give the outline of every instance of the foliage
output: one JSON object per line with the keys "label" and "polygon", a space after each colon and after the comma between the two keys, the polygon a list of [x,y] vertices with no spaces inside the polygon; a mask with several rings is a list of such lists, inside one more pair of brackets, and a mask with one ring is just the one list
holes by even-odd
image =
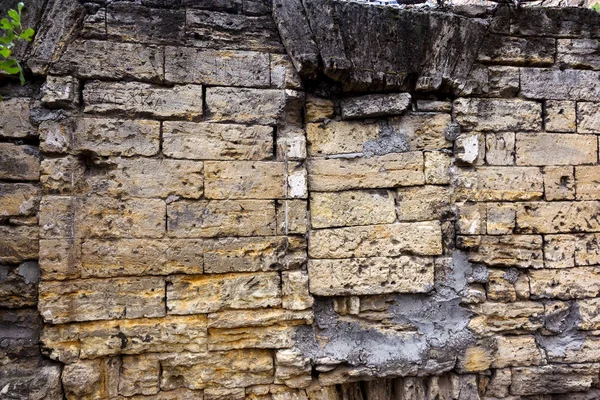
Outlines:
{"label": "foliage", "polygon": [[592,4],[591,9],[595,11],[600,12],[600,3],[597,3],[593,5]]}
{"label": "foliage", "polygon": [[11,9],[8,12],[8,16],[0,20],[0,70],[12,75],[19,75],[21,84],[25,83],[24,73],[21,65],[18,60],[12,57],[12,52],[16,42],[20,40],[31,41],[35,32],[30,28],[24,30],[21,23],[22,11],[24,5],[22,2],[18,4],[17,10]]}

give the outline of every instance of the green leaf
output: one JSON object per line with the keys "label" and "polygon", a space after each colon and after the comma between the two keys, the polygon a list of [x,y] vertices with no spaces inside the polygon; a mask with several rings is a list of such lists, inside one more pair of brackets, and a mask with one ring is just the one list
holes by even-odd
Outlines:
{"label": "green leaf", "polygon": [[21,24],[20,20],[21,22],[20,14],[15,10],[12,9],[8,11],[8,15],[10,16],[13,21],[15,26],[20,26]]}
{"label": "green leaf", "polygon": [[0,47],[0,55],[6,59],[8,59],[12,53],[10,49],[4,46]]}
{"label": "green leaf", "polygon": [[28,41],[31,42],[32,38],[35,33],[35,32],[32,28],[28,28],[19,35],[20,38]]}
{"label": "green leaf", "polygon": [[0,70],[6,71],[8,73],[12,75],[16,74],[21,73],[21,69],[18,63],[14,60],[7,60],[9,61],[0,62]]}
{"label": "green leaf", "polygon": [[3,29],[8,30],[13,29],[13,26],[11,22],[6,18],[2,18],[0,21],[0,27]]}

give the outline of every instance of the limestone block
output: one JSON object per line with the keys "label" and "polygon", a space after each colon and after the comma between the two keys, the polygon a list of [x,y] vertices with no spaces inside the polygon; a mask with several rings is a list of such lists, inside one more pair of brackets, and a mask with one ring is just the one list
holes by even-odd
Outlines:
{"label": "limestone block", "polygon": [[385,224],[393,223],[396,219],[395,203],[393,193],[386,190],[372,190],[368,191],[350,190],[351,191],[335,192],[311,193],[310,201],[311,219],[311,224],[314,229],[334,227],[364,225]]}
{"label": "limestone block", "polygon": [[515,99],[509,100],[495,99],[460,98],[454,101],[454,109],[453,113],[456,120],[464,130],[472,130],[484,132],[490,131],[494,132],[513,131],[537,131],[541,129],[542,108],[540,103]]}
{"label": "limestone block", "polygon": [[305,109],[305,120],[307,123],[320,122],[331,119],[335,114],[335,105],[331,100],[314,96],[315,95],[307,95]]}
{"label": "limestone block", "polygon": [[[529,68],[521,68],[521,95],[526,98],[536,99],[597,101],[600,95],[600,71],[579,70],[567,69],[563,70],[557,69]],[[540,85],[540,81],[545,83]]]}
{"label": "limestone block", "polygon": [[365,141],[378,139],[380,132],[380,127],[377,122],[349,121],[329,121],[318,123],[311,123],[307,125],[306,130],[309,156],[315,156],[350,153],[362,153]]}
{"label": "limestone block", "polygon": [[309,292],[309,276],[305,271],[299,270],[290,271],[282,272],[282,307],[286,309],[295,310],[301,310],[310,309],[313,304],[313,298]]}
{"label": "limestone block", "polygon": [[556,60],[557,64],[579,69],[592,69],[599,70],[600,58],[598,54],[600,48],[600,41],[596,39],[578,38],[573,39],[557,39],[557,49]]}
{"label": "limestone block", "polygon": [[80,273],[82,278],[93,277],[100,277],[158,275],[168,275],[177,273],[198,274],[203,272],[203,250],[207,247],[201,240],[183,239],[150,240],[146,239],[94,240],[87,239],[83,242],[82,247]]}
{"label": "limestone block", "polygon": [[37,214],[38,207],[41,195],[41,191],[39,186],[34,184],[18,183],[0,183],[0,216],[4,217],[9,216],[33,216]]}
{"label": "limestone block", "polygon": [[246,400],[245,392],[245,388],[236,388],[214,387],[209,387],[204,390],[204,400]]}
{"label": "limestone block", "polygon": [[442,254],[441,227],[439,221],[427,221],[429,222],[403,223],[337,228],[312,231],[309,237],[308,251],[311,258],[342,258],[365,257],[392,257],[406,254],[425,255],[438,255]]}
{"label": "limestone block", "polygon": [[56,324],[77,321],[88,321],[106,319],[137,318],[148,317],[160,317],[165,315],[165,283],[163,277],[146,277],[140,278],[91,279],[66,281],[41,281],[39,288],[39,311],[46,322]]}
{"label": "limestone block", "polygon": [[497,350],[494,355],[492,363],[492,368],[519,367],[523,366],[540,365],[543,360],[542,355],[536,344],[534,336],[499,336],[496,341]]}
{"label": "limestone block", "polygon": [[600,359],[600,338],[597,336],[586,336],[578,346],[568,348],[563,352],[559,351],[555,352],[548,352],[548,358],[550,362],[569,363],[579,363],[598,362]]}
{"label": "limestone block", "polygon": [[85,84],[83,92],[84,112],[89,113],[116,113],[130,116],[144,114],[160,117],[176,117],[192,119],[202,116],[203,98],[202,85],[184,85],[168,88],[137,82],[109,82],[93,81]]}
{"label": "limestone block", "polygon": [[212,351],[259,348],[264,349],[270,349],[289,348],[294,346],[295,342],[294,338],[296,333],[296,327],[288,323],[282,323],[269,326],[220,329],[209,329],[208,344],[208,349]]}
{"label": "limestone block", "polygon": [[567,11],[552,7],[529,10],[512,17],[510,29],[511,34],[527,36],[544,35],[552,37],[575,37],[579,36],[588,37],[594,37],[598,36],[598,25],[597,27],[598,16],[590,12],[584,8],[578,8]]}
{"label": "limestone block", "polygon": [[51,73],[58,75],[71,75],[79,78],[92,79],[105,78],[117,80],[128,79],[136,79],[144,81],[160,81],[164,75],[163,65],[164,53],[163,48],[132,43],[123,43],[93,40],[79,40],[69,44],[60,59],[51,66]]}
{"label": "limestone block", "polygon": [[512,203],[487,203],[487,235],[507,235],[512,234],[516,223],[516,209]]}
{"label": "limestone block", "polygon": [[71,150],[73,141],[71,131],[72,131],[71,127],[66,124],[53,121],[42,121],[39,126],[40,144],[40,149],[46,153],[65,153]]}
{"label": "limestone block", "polygon": [[471,165],[483,165],[485,158],[485,135],[478,133],[461,133],[456,139],[454,143],[454,153],[457,163]]}
{"label": "limestone block", "polygon": [[575,266],[575,256],[577,239],[572,235],[544,235],[544,264],[546,268],[569,268]]}
{"label": "limestone block", "polygon": [[507,271],[499,269],[490,269],[489,272],[487,287],[487,299],[491,301],[508,302],[513,302],[517,300],[516,290],[514,285],[515,275],[518,276],[518,273],[513,273],[514,270],[509,270]]}
{"label": "limestone block", "polygon": [[293,160],[304,160],[307,156],[307,147],[305,131],[303,127],[295,126],[287,126],[283,129],[278,130],[277,135],[277,145],[276,156],[279,161]]}
{"label": "limestone block", "polygon": [[49,107],[67,107],[79,104],[80,84],[78,80],[71,76],[62,77],[60,76],[47,76],[46,81],[42,87],[42,103]]}
{"label": "limestone block", "polygon": [[67,196],[44,196],[40,202],[39,220],[40,232],[40,236],[45,239],[74,238],[75,234],[74,223],[76,216],[75,211],[76,198]]}
{"label": "limestone block", "polygon": [[[27,261],[16,267],[5,265],[0,265],[0,307],[13,309],[17,308],[34,307],[37,305],[37,286],[40,275],[40,268],[36,261]],[[305,290],[308,294],[308,285]]]}
{"label": "limestone block", "polygon": [[246,387],[254,385],[268,384],[272,382],[274,369],[272,351],[259,349],[245,349],[226,352],[213,352],[209,354],[175,354],[161,361],[162,369],[161,388],[165,390],[171,390],[183,387],[194,390],[205,388],[209,385],[222,385],[226,387]]}
{"label": "limestone block", "polygon": [[448,101],[428,100],[416,100],[416,109],[421,112],[445,112],[450,113],[452,108],[452,104]]}
{"label": "limestone block", "polygon": [[480,49],[477,59],[477,61],[482,62],[510,65],[539,66],[545,66],[554,64],[554,57],[556,49],[556,40],[552,38],[536,37],[515,37],[491,34],[486,37]]}
{"label": "limestone block", "polygon": [[530,272],[530,281],[532,298],[546,298],[566,300],[590,297],[596,297],[600,292],[600,268],[594,267],[575,267],[577,268],[560,269],[538,270]]}
{"label": "limestone block", "polygon": [[201,49],[188,47],[176,47],[166,46],[165,51],[165,81],[173,83],[189,83],[216,86],[268,87],[270,83],[270,59],[268,53],[242,51]]}
{"label": "limestone block", "polygon": [[294,98],[298,97],[298,93],[290,90],[268,89],[231,88],[213,87],[215,88],[207,88],[205,93],[207,115],[208,119],[215,122],[235,122],[245,124],[275,125],[283,119],[286,105],[290,98]]}
{"label": "limestone block", "polygon": [[600,299],[584,299],[576,301],[578,306],[580,315],[580,320],[578,323],[578,328],[584,330],[596,330],[600,328]]}
{"label": "limestone block", "polygon": [[288,386],[294,388],[309,386],[312,380],[311,373],[312,370],[310,358],[306,357],[298,349],[286,349],[282,350],[278,350],[275,354],[275,377],[280,380],[281,380]]}
{"label": "limestone block", "polygon": [[160,367],[159,360],[149,356],[123,356],[122,361],[118,386],[119,394],[126,396],[132,396],[137,394],[142,395],[151,395],[159,393]]}
{"label": "limestone block", "polygon": [[2,107],[0,110],[0,138],[24,138],[37,136],[36,128],[30,123],[30,98],[13,98],[9,99],[4,99]]}
{"label": "limestone block", "polygon": [[598,364],[575,364],[570,366],[562,365],[550,365],[535,367],[520,367],[512,369],[512,383],[510,389],[511,394],[524,396],[525,395],[531,395],[553,393],[568,393],[588,390],[597,380],[597,376],[599,368]]}
{"label": "limestone block", "polygon": [[486,395],[491,397],[504,398],[508,397],[509,393],[509,388],[511,383],[512,377],[511,370],[508,368],[504,369],[495,369],[492,376],[489,384],[486,389]]}
{"label": "limestone block", "polygon": [[169,284],[167,288],[167,310],[169,314],[181,315],[214,312],[224,308],[242,309],[279,306],[281,302],[280,275],[274,271],[269,273],[244,273],[234,274],[190,276],[180,275],[169,278]]}
{"label": "limestone block", "polygon": [[449,154],[439,151],[424,152],[424,165],[425,183],[428,184],[445,185],[450,183],[450,175],[449,171],[452,161]]}
{"label": "limestone block", "polygon": [[93,359],[106,356],[124,354],[134,355],[148,353],[190,352],[194,353],[205,352],[207,348],[207,318],[202,314],[192,316],[167,316],[163,318],[119,319],[117,320],[73,323],[66,325],[46,325],[41,340],[45,347],[49,348],[49,356],[53,359],[66,363],[75,362],[78,358],[85,359]]}
{"label": "limestone block", "polygon": [[[194,0],[183,0],[182,5],[194,8],[202,8],[208,11],[204,11],[189,9],[186,13],[186,24],[187,42],[195,47],[237,50],[251,50],[266,53],[285,53],[277,28],[271,16],[271,8],[264,9],[266,4],[270,5],[270,1],[261,0],[245,1],[242,7],[242,0],[215,0],[198,2]],[[269,14],[267,15],[255,15],[251,10],[257,11],[263,8],[258,14]],[[213,12],[222,10],[230,12]],[[241,13],[243,7],[244,14]]]}
{"label": "limestone block", "polygon": [[300,267],[306,260],[306,239],[295,237],[270,236],[266,237],[236,238],[222,238],[204,241],[204,273],[210,273],[249,272],[283,270]]}
{"label": "limestone block", "polygon": [[26,145],[18,145],[10,143],[0,143],[0,179],[13,180],[38,180],[40,175],[40,161],[39,150],[37,147]]}
{"label": "limestone block", "polygon": [[96,238],[161,238],[165,232],[166,203],[162,200],[156,199],[138,199],[122,200],[96,196],[83,199],[77,203],[76,222],[77,232],[81,237]]}
{"label": "limestone block", "polygon": [[597,139],[595,135],[562,134],[526,133],[516,133],[516,161],[517,165],[570,165],[589,164],[596,163],[598,158],[598,150]]}
{"label": "limestone block", "polygon": [[108,37],[116,41],[167,44],[175,43],[183,41],[186,18],[184,10],[146,7],[142,5],[134,4],[112,3],[107,6],[106,11],[106,26]]}
{"label": "limestone block", "polygon": [[[575,200],[575,188],[576,180],[573,171],[573,167],[569,166],[554,166],[552,167],[543,167],[544,177],[544,184],[545,198],[547,201],[560,200]],[[583,194],[582,199],[590,200],[594,198],[586,198]],[[579,192],[581,188],[577,182],[577,188]],[[583,182],[581,186],[585,185]]]}
{"label": "limestone block", "polygon": [[234,199],[278,199],[286,197],[286,164],[281,162],[230,161],[226,162],[216,161],[205,161],[205,198],[225,200]]}
{"label": "limestone block", "polygon": [[55,194],[69,194],[78,191],[83,185],[84,181],[83,177],[86,167],[84,163],[80,158],[72,156],[57,158],[47,158],[43,160],[40,165],[41,171],[40,181],[45,192]]}
{"label": "limestone block", "polygon": [[211,329],[225,329],[247,327],[265,327],[279,324],[280,323],[289,323],[292,325],[311,324],[313,320],[313,315],[312,310],[300,311],[293,311],[277,308],[267,308],[265,309],[249,309],[235,310],[229,309],[208,315],[208,327]]}
{"label": "limestone block", "polygon": [[577,133],[587,133],[596,134],[600,133],[600,103],[596,102],[577,102]]}
{"label": "limestone block", "polygon": [[277,234],[282,235],[295,234],[299,234],[303,235],[307,233],[308,229],[308,215],[307,200],[279,200],[277,203]]}
{"label": "limestone block", "polygon": [[330,159],[316,158],[308,161],[309,187],[311,191],[338,191],[351,189],[374,188],[422,185],[424,181],[423,153],[419,152],[411,152],[407,153],[393,154],[372,157],[368,159]]}
{"label": "limestone block", "polygon": [[532,200],[541,199],[544,192],[544,187],[543,176],[540,169],[533,167],[529,168],[501,167],[480,167],[475,170],[469,169],[459,169],[456,178],[456,187],[455,191],[456,199],[460,201],[503,201]]}
{"label": "limestone block", "polygon": [[39,228],[36,226],[0,226],[0,263],[5,264],[17,264],[25,261],[38,259],[39,255],[39,245],[38,241],[39,235]]}
{"label": "limestone block", "polygon": [[205,400],[204,391],[200,390],[191,390],[183,388],[184,389],[178,389],[167,391],[160,391],[158,394],[149,396],[137,395],[130,397],[119,397],[118,400]]}
{"label": "limestone block", "polygon": [[98,195],[107,195],[113,197],[161,198],[165,199],[172,195],[184,198],[197,199],[202,196],[204,183],[203,166],[202,162],[183,160],[137,158],[113,158],[109,161],[101,161],[87,168],[92,172],[85,179],[90,191]]}
{"label": "limestone block", "polygon": [[89,13],[84,17],[83,21],[83,25],[81,31],[81,37],[88,39],[105,39],[107,35],[106,34],[106,9],[102,7],[103,8],[99,8],[92,14],[93,10],[89,10]]}
{"label": "limestone block", "polygon": [[291,58],[287,55],[275,54],[271,54],[270,57],[271,88],[300,90],[304,87],[301,79],[292,62]]}
{"label": "limestone block", "polygon": [[477,243],[476,251],[469,252],[469,260],[478,263],[483,263],[490,266],[498,266],[524,268],[543,268],[543,241],[541,236],[533,235],[499,235],[497,236],[482,236]]}
{"label": "limestone block", "polygon": [[445,219],[451,216],[450,203],[450,191],[447,187],[426,185],[428,186],[401,188],[397,189],[398,199],[398,204],[397,209],[399,221],[421,221]]}
{"label": "limestone block", "polygon": [[596,234],[590,234],[588,235],[578,235],[575,239],[575,264],[579,266],[592,265],[600,264],[600,235]]}
{"label": "limestone block", "polygon": [[471,306],[472,310],[477,314],[469,323],[469,329],[482,336],[489,336],[495,333],[515,333],[532,332],[539,329],[543,326],[542,316],[544,315],[544,308],[543,304],[529,301],[516,301],[518,302],[505,303],[487,302]]}
{"label": "limestone block", "polygon": [[402,256],[398,258],[377,257],[371,258],[354,258],[350,260],[310,260],[308,266],[310,282],[310,291],[313,295],[322,296],[367,295],[390,293],[426,293],[433,288],[434,271],[432,258]]}
{"label": "limestone block", "polygon": [[113,398],[117,396],[118,392],[118,388],[120,361],[117,357],[110,359],[105,359],[85,361],[80,361],[76,363],[65,366],[62,373],[62,385],[65,392],[65,396],[67,400],[92,400],[102,398]]}
{"label": "limestone block", "polygon": [[163,126],[163,152],[167,157],[204,160],[259,160],[270,159],[273,155],[273,128],[265,126],[249,126],[230,124],[198,123],[170,121],[164,121]]}
{"label": "limestone block", "polygon": [[485,160],[488,165],[513,165],[515,161],[515,134],[512,132],[505,132],[501,133],[489,133],[485,135],[486,151]]}
{"label": "limestone block", "polygon": [[487,218],[486,214],[487,212],[486,205],[482,203],[457,203],[457,220],[455,225],[457,233],[462,234],[470,234],[468,235],[482,234],[486,233],[486,222]]}
{"label": "limestone block", "polygon": [[600,200],[600,167],[594,166],[577,166],[575,169],[575,177],[577,192],[577,200]]}
{"label": "limestone block", "polygon": [[200,200],[202,201],[178,201],[167,205],[167,231],[170,236],[182,238],[196,238],[222,236],[267,236],[276,234],[276,217],[275,202],[267,200],[236,200],[214,201]]}
{"label": "limestone block", "polygon": [[452,147],[452,143],[446,139],[445,134],[452,121],[451,116],[445,113],[410,113],[401,117],[395,117],[390,120],[390,126],[392,132],[407,138],[410,151],[419,150],[437,150]]}
{"label": "limestone block", "polygon": [[374,94],[357,97],[349,97],[341,101],[341,113],[342,119],[369,118],[401,114],[408,109],[411,104],[411,97],[409,93],[394,93],[392,94]]}
{"label": "limestone block", "polygon": [[600,231],[600,223],[595,220],[595,216],[600,212],[600,202],[594,201],[568,202],[560,202],[533,202],[525,204],[519,204],[517,208],[517,231],[524,233],[562,233],[591,232]]}
{"label": "limestone block", "polygon": [[548,100],[546,103],[545,126],[547,132],[575,132],[576,128],[576,109],[575,102],[569,101],[564,101]]}

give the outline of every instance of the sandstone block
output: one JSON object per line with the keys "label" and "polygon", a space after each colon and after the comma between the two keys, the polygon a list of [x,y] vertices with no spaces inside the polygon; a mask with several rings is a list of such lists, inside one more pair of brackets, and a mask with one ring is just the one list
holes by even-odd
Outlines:
{"label": "sandstone block", "polygon": [[293,160],[304,160],[307,156],[305,128],[297,126],[289,125],[277,132],[277,145],[276,156],[279,161]]}
{"label": "sandstone block", "polygon": [[69,194],[72,192],[77,192],[85,182],[83,176],[86,169],[84,162],[80,158],[73,156],[67,156],[59,158],[47,158],[43,160],[40,165],[41,171],[40,181],[45,192],[55,194]]}
{"label": "sandstone block", "polygon": [[180,201],[169,204],[167,208],[167,231],[170,236],[184,238],[189,238],[223,236],[267,236],[276,234],[276,213],[274,201],[262,200],[241,200],[203,201]]}
{"label": "sandstone block", "polygon": [[471,250],[468,255],[470,261],[478,263],[483,263],[490,266],[517,267],[518,268],[543,268],[543,241],[541,236],[533,235],[500,235],[496,236],[481,236],[471,246],[467,237],[459,246]]}
{"label": "sandstone block", "polygon": [[287,165],[287,187],[286,189],[288,198],[305,199],[308,197],[308,173],[304,163],[298,162],[289,162]]}
{"label": "sandstone block", "polygon": [[457,203],[457,220],[455,225],[456,227],[457,233],[473,235],[478,234],[486,234],[487,206],[483,203]]}
{"label": "sandstone block", "polygon": [[452,161],[450,155],[443,152],[433,151],[424,153],[424,166],[425,184],[446,185],[450,183],[450,176],[449,171]]}
{"label": "sandstone block", "polygon": [[391,154],[363,159],[330,159],[316,158],[309,161],[308,166],[310,191],[337,191],[353,189],[391,187],[420,185],[424,184],[423,161],[423,156],[421,152],[408,152],[410,153]]}
{"label": "sandstone block", "polygon": [[308,229],[308,205],[306,200],[279,200],[277,203],[277,235],[299,234],[303,235],[307,233]]}
{"label": "sandstone block", "polygon": [[31,99],[27,98],[13,98],[9,99],[4,99],[2,108],[0,110],[0,138],[24,138],[38,136],[35,127],[31,124],[29,119],[30,115],[30,105]]}
{"label": "sandstone block", "polygon": [[70,238],[65,238],[61,239],[41,239],[39,242],[39,258],[40,268],[45,280],[54,280],[75,279],[81,277],[81,245],[80,241]]}
{"label": "sandstone block", "polygon": [[91,400],[99,398],[115,398],[118,394],[118,386],[120,363],[118,358],[106,359],[86,361],[80,361],[66,366],[62,372],[62,383],[65,393],[65,397],[69,400]]}
{"label": "sandstone block", "polygon": [[65,196],[43,196],[40,202],[39,220],[40,232],[40,236],[45,239],[74,238],[75,236],[74,222],[76,218],[75,211],[77,199],[73,197]]}
{"label": "sandstone block", "polygon": [[207,116],[211,121],[220,122],[235,122],[245,124],[251,124],[274,125],[281,121],[284,116],[286,104],[290,98],[297,98],[297,92],[286,90],[271,89],[267,90],[240,88],[225,88],[215,87],[206,89],[206,98]]}
{"label": "sandstone block", "polygon": [[251,327],[220,329],[209,329],[208,344],[208,349],[211,351],[258,348],[263,349],[291,348],[295,342],[296,327],[286,323],[269,326],[264,326],[255,328]]}
{"label": "sandstone block", "polygon": [[519,302],[505,303],[487,302],[472,306],[473,311],[477,314],[469,323],[469,329],[482,336],[489,336],[495,333],[515,333],[532,332],[543,327],[543,322],[544,308],[543,304],[529,301],[517,301]]}
{"label": "sandstone block", "polygon": [[39,228],[36,226],[0,226],[0,263],[5,264],[17,264],[25,261],[38,259],[39,247]]}
{"label": "sandstone block", "polygon": [[546,104],[545,127],[547,132],[575,132],[576,128],[576,109],[575,102],[569,101],[565,101],[547,100]]}
{"label": "sandstone block", "polygon": [[209,199],[219,199],[223,200],[234,199],[278,199],[286,197],[286,164],[279,162],[230,161],[226,162],[214,161],[205,161],[205,197]]}
{"label": "sandstone block", "polygon": [[164,53],[161,48],[132,43],[123,43],[93,40],[83,40],[70,43],[60,59],[51,66],[51,73],[58,75],[71,75],[76,77],[89,79],[104,78],[119,80],[126,79],[137,79],[145,81],[160,81],[164,75],[163,65]]}
{"label": "sandstone block", "polygon": [[419,150],[437,150],[452,147],[452,143],[446,139],[445,135],[448,128],[452,121],[450,115],[445,113],[410,113],[404,116],[390,119],[390,125],[392,132],[406,138],[410,151]]}
{"label": "sandstone block", "polygon": [[165,315],[165,283],[162,277],[93,279],[64,281],[41,281],[39,288],[39,311],[46,322],[56,324],[77,321],[86,321],[112,319],[152,317],[160,317]]}
{"label": "sandstone block", "polygon": [[291,58],[288,55],[272,54],[270,56],[270,67],[271,69],[270,74],[271,88],[301,90],[303,87],[303,83],[292,62]]}
{"label": "sandstone block", "polygon": [[310,198],[311,220],[311,224],[314,229],[333,227],[363,225],[386,224],[393,223],[396,219],[395,202],[392,192],[384,190],[378,190],[364,191],[352,190],[350,191],[336,192],[312,193]]}
{"label": "sandstone block", "polygon": [[593,265],[600,264],[600,235],[596,234],[590,234],[586,235],[578,235],[573,238],[575,243],[575,265],[580,266]]}
{"label": "sandstone block", "polygon": [[578,324],[578,328],[584,330],[597,330],[600,326],[600,299],[583,299],[576,302],[578,306],[581,319]]}
{"label": "sandstone block", "polygon": [[577,102],[577,133],[587,133],[596,134],[600,133],[600,103],[594,102]]}
{"label": "sandstone block", "polygon": [[493,357],[492,368],[500,368],[538,365],[542,363],[543,359],[542,355],[536,344],[534,336],[507,336],[497,338],[496,343],[497,349]]}
{"label": "sandstone block", "polygon": [[0,183],[0,216],[33,216],[37,214],[41,193],[40,187],[34,184],[16,183]]}
{"label": "sandstone block", "polygon": [[165,50],[165,81],[176,83],[190,83],[215,86],[269,87],[270,83],[270,61],[269,54],[256,52],[202,49],[186,47],[173,47],[167,46]]}
{"label": "sandstone block", "polygon": [[37,147],[26,145],[17,145],[10,143],[0,143],[0,179],[13,180],[38,180],[40,175],[40,161],[39,150]]}
{"label": "sandstone block", "polygon": [[529,133],[516,133],[516,165],[572,165],[596,163],[598,158],[598,148],[596,136],[590,135]]}
{"label": "sandstone block", "polygon": [[107,82],[93,81],[85,85],[83,92],[84,111],[88,113],[103,113],[133,115],[145,114],[160,117],[177,117],[192,119],[202,116],[202,101],[203,97],[202,86],[196,85],[183,85],[170,88],[163,88],[158,86],[137,82]]}
{"label": "sandstone block", "polygon": [[552,65],[554,61],[556,42],[554,38],[532,37],[515,37],[492,34],[487,36],[482,45],[476,61],[486,63],[507,64],[511,65],[540,66]]}
{"label": "sandstone block", "polygon": [[145,395],[151,395],[159,393],[160,367],[159,360],[146,356],[123,356],[119,380],[119,393],[124,396]]}
{"label": "sandstone block", "polygon": [[428,258],[403,256],[398,258],[377,257],[371,258],[356,258],[349,260],[310,260],[308,266],[310,282],[310,291],[313,295],[322,296],[369,295],[391,293],[425,293],[433,289],[434,269],[432,260]]}
{"label": "sandstone block", "polygon": [[512,234],[516,223],[516,209],[512,203],[487,203],[487,235],[508,235]]}
{"label": "sandstone block", "polygon": [[545,235],[544,240],[544,264],[546,268],[569,268],[575,266],[575,255],[577,238],[572,235]]}
{"label": "sandstone block", "polygon": [[451,216],[450,203],[450,192],[447,187],[426,185],[428,186],[401,188],[397,189],[398,199],[398,204],[397,209],[399,221],[418,221],[437,220],[447,218]]}
{"label": "sandstone block", "polygon": [[182,41],[184,36],[185,22],[185,14],[184,10],[169,9],[163,8],[152,8],[136,4],[111,3],[106,7],[106,28],[108,36],[116,41],[167,44],[176,43]]}
{"label": "sandstone block", "polygon": [[593,69],[598,70],[600,63],[600,57],[598,53],[600,50],[600,41],[596,39],[578,38],[574,39],[558,39],[557,44],[556,62],[559,64],[578,69]]}
{"label": "sandstone block", "polygon": [[311,258],[342,258],[365,257],[392,257],[406,254],[425,255],[438,255],[442,253],[441,232],[440,222],[436,221],[408,223],[400,223],[385,225],[376,225],[317,230],[310,233],[308,250]]}
{"label": "sandstone block", "polygon": [[517,231],[524,233],[565,233],[588,232],[600,231],[600,223],[596,222],[595,217],[600,211],[600,203],[596,201],[583,201],[579,202],[535,202],[524,204],[520,204],[517,208]]}
{"label": "sandstone block", "polygon": [[[575,186],[576,182],[572,166],[555,166],[553,167],[543,167],[544,177],[544,184],[545,198],[547,201],[560,200],[575,200]],[[578,183],[578,190],[581,190]]]}
{"label": "sandstone block", "polygon": [[170,277],[167,289],[167,310],[169,314],[180,315],[214,312],[224,308],[243,309],[280,306],[281,302],[280,278],[278,273],[274,272],[267,273],[247,273],[216,275],[187,276],[181,275]]}
{"label": "sandstone block", "polygon": [[46,81],[42,87],[42,103],[49,107],[67,107],[79,104],[79,96],[80,84],[78,80],[71,76],[62,77],[60,76],[47,76]]}
{"label": "sandstone block", "polygon": [[313,156],[350,153],[362,153],[365,142],[377,139],[380,133],[380,127],[378,123],[374,122],[350,121],[329,121],[318,123],[311,123],[307,125],[306,131],[308,146],[308,155]]}
{"label": "sandstone block", "polygon": [[514,279],[515,277],[511,270],[506,271],[501,269],[490,269],[487,284],[487,299],[491,301],[508,302],[512,302],[517,301],[517,295],[514,283]]}
{"label": "sandstone block", "polygon": [[203,272],[203,251],[207,246],[200,240],[173,239],[168,240],[127,239],[119,240],[86,240],[82,243],[81,264],[80,270],[82,278],[93,277],[100,277],[158,275],[168,275],[177,273],[198,274]]}
{"label": "sandstone block", "polygon": [[[287,383],[285,384],[291,387],[298,387],[293,383],[303,376],[309,376],[310,378],[312,368],[311,367],[311,360],[302,354],[299,350],[293,349],[286,349],[284,350],[278,350],[275,355],[275,367],[276,365],[275,377]],[[309,383],[312,379],[308,379]]]}
{"label": "sandstone block", "polygon": [[576,267],[576,268],[544,270],[530,271],[530,277],[531,293],[533,298],[551,298],[564,300],[598,296],[600,292],[600,268],[594,267]]}
{"label": "sandstone block", "polygon": [[485,136],[480,133],[463,133],[458,135],[454,143],[454,149],[453,149],[456,160],[458,164],[475,165],[480,165],[484,164],[485,158]]}
{"label": "sandstone block", "polygon": [[166,121],[163,124],[163,153],[169,157],[178,158],[206,160],[259,160],[270,159],[273,155],[273,128],[265,126],[249,126],[229,124],[199,123]]}
{"label": "sandstone block", "polygon": [[515,161],[515,134],[512,132],[505,132],[501,133],[489,133],[485,135],[486,149],[485,160],[488,165],[513,165]]}
{"label": "sandstone block", "polygon": [[[527,98],[537,99],[558,100],[570,100],[597,101],[600,95],[600,71],[577,70],[569,69],[561,70],[559,69],[521,68],[521,95]],[[545,82],[541,86],[539,82]]]}
{"label": "sandstone block", "polygon": [[161,362],[163,371],[161,382],[161,389],[170,390],[182,387],[195,390],[204,388],[210,385],[222,385],[226,387],[246,387],[254,385],[268,384],[272,382],[274,370],[272,352],[268,350],[254,349],[246,349],[226,352],[212,352],[209,356],[205,354],[186,354],[174,355]]}
{"label": "sandstone block", "polygon": [[282,307],[291,310],[301,310],[310,309],[313,304],[313,298],[309,292],[309,276],[305,271],[299,270],[287,271],[282,273]]}
{"label": "sandstone block", "polygon": [[287,237],[270,237],[234,238],[221,238],[204,242],[204,273],[219,273],[267,271],[282,270],[300,267],[306,260],[306,242],[305,238]]}
{"label": "sandstone block", "polygon": [[487,131],[497,132],[508,131],[537,131],[541,129],[541,125],[542,109],[541,104],[532,101],[495,99],[459,98],[454,103],[454,117],[464,130]]}
{"label": "sandstone block", "polygon": [[[36,261],[27,261],[16,267],[4,265],[0,265],[0,307],[12,309],[30,307],[35,307],[37,304],[37,286],[40,275],[40,268]],[[306,289],[307,294],[309,289]]]}
{"label": "sandstone block", "polygon": [[321,98],[311,95],[307,95],[305,109],[305,120],[307,123],[318,122],[322,122],[331,119],[335,114],[335,104],[330,99]]}
{"label": "sandstone block", "polygon": [[280,323],[303,324],[310,324],[313,320],[313,315],[312,310],[302,311],[293,311],[276,308],[250,310],[246,309],[240,310],[227,310],[209,314],[208,317],[208,327],[211,329],[223,329],[247,327],[252,327],[271,326]]}
{"label": "sandstone block", "polygon": [[554,393],[568,393],[588,390],[597,380],[597,376],[599,368],[597,364],[577,364],[569,366],[561,365],[550,365],[535,367],[520,367],[512,369],[512,382],[510,390],[511,394],[518,395],[534,395]]}
{"label": "sandstone block", "polygon": [[368,118],[400,114],[407,110],[411,104],[411,97],[409,93],[396,93],[392,94],[378,94],[366,95],[358,97],[352,97],[341,100],[341,113],[343,119]]}
{"label": "sandstone block", "polygon": [[541,199],[544,192],[544,185],[543,176],[539,168],[532,167],[528,168],[502,167],[480,167],[475,170],[459,169],[456,178],[456,198],[460,201],[501,201],[532,200]]}
{"label": "sandstone block", "polygon": [[577,192],[577,200],[600,200],[600,167],[596,166],[577,166],[575,169],[575,177]]}
{"label": "sandstone block", "polygon": [[416,100],[416,106],[417,110],[421,112],[445,112],[450,113],[452,108],[452,104],[448,101],[428,100]]}

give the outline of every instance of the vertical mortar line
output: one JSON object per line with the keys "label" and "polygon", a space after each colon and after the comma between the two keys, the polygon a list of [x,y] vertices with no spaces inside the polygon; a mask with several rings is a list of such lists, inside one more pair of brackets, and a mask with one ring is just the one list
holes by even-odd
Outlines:
{"label": "vertical mortar line", "polygon": [[541,110],[542,108],[541,115],[541,124],[542,132],[546,133],[546,126],[547,106],[547,100],[543,100],[541,103]]}

